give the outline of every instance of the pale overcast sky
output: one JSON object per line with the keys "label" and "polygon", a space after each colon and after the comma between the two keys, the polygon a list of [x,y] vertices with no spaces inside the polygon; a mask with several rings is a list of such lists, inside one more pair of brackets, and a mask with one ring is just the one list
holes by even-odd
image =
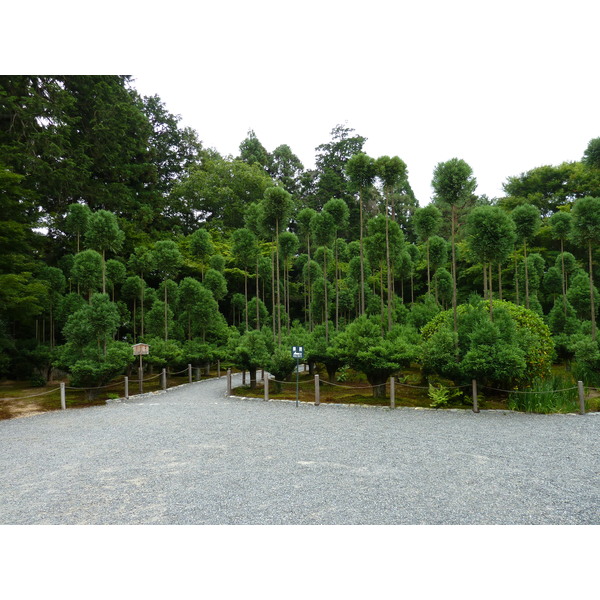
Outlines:
{"label": "pale overcast sky", "polygon": [[[23,29],[7,34],[21,43],[22,53],[18,55],[2,52],[8,72],[126,73],[135,76],[135,87],[144,95],[158,94],[171,112],[182,116],[182,124],[194,128],[205,145],[233,156],[251,128],[268,150],[287,143],[307,167],[313,166],[316,146],[329,140],[332,127],[344,122],[368,139],[364,149],[370,156],[399,155],[408,165],[410,182],[421,204],[427,203],[431,195],[430,181],[436,164],[456,156],[469,162],[479,183],[477,193],[500,197],[505,179],[540,165],[580,159],[590,139],[600,136],[598,57],[597,35],[600,12],[596,0],[545,1],[421,0],[412,2],[373,0],[366,2],[315,0],[293,3],[272,0],[204,2],[105,2],[82,29],[74,25],[82,16],[71,9],[82,5],[69,2],[54,3],[29,30],[28,43],[23,45]],[[51,36],[45,18],[56,23]],[[64,5],[64,15],[76,15],[63,18],[56,6]],[[37,34],[45,36],[46,44],[37,43]],[[25,8],[10,9],[25,14]]]}

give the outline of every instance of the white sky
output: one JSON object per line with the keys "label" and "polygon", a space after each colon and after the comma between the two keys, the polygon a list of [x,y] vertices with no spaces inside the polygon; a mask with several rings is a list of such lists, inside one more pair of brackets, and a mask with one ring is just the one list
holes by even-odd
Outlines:
{"label": "white sky", "polygon": [[580,159],[590,139],[600,136],[598,23],[600,5],[596,0],[544,1],[426,0],[361,2],[325,0],[296,3],[272,0],[234,1],[109,2],[83,16],[78,2],[39,3],[39,20],[31,22],[31,2],[8,10],[29,21],[27,28],[14,28],[1,40],[4,72],[128,73],[136,77],[135,87],[144,95],[158,94],[170,112],[181,115],[183,124],[194,128],[205,145],[235,156],[249,129],[253,129],[268,151],[287,143],[308,168],[314,165],[315,146],[328,141],[332,127],[343,122],[368,139],[364,149],[372,157],[399,155],[408,165],[410,182],[421,204],[429,202],[434,165],[456,156],[472,165],[480,193],[500,197],[505,179],[540,165]]}

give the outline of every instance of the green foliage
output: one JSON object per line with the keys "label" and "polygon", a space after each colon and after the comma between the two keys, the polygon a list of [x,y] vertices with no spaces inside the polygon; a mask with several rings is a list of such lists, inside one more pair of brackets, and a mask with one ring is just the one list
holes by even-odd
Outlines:
{"label": "green foliage", "polygon": [[361,316],[351,323],[336,339],[334,346],[335,352],[353,369],[365,374],[369,382],[373,387],[373,396],[378,397],[386,394],[384,386],[388,378],[402,368],[410,365],[411,361],[416,359],[418,334],[412,327],[398,325],[384,335],[380,318],[374,317]]}
{"label": "green foliage", "polygon": [[166,368],[181,370],[187,365],[186,358],[182,344],[174,339],[165,340],[159,335],[154,336],[150,335],[145,339],[150,347],[150,353],[144,357],[144,362],[161,369]]}
{"label": "green foliage", "polygon": [[515,230],[517,237],[520,241],[530,241],[540,228],[541,223],[539,210],[534,206],[530,204],[524,204],[515,208],[510,215],[515,225]]}
{"label": "green foliage", "polygon": [[215,300],[219,301],[223,299],[227,293],[227,282],[223,274],[213,269],[209,269],[206,273],[204,281],[205,287],[211,291]]}
{"label": "green foliage", "polygon": [[437,408],[446,407],[449,403],[451,399],[451,390],[442,384],[438,384],[437,387],[430,383],[429,386],[428,395],[431,400],[430,407],[433,408]]}
{"label": "green foliage", "polygon": [[123,373],[129,364],[133,363],[134,357],[128,343],[110,341],[105,355],[98,357],[91,347],[84,348],[80,356],[73,361],[73,357],[69,343],[63,348],[64,352],[58,366],[68,365],[71,375],[71,385],[78,387],[97,387],[105,385],[118,375]]}
{"label": "green foliage", "polygon": [[102,284],[102,257],[97,251],[89,249],[78,253],[75,257],[71,275],[73,281],[81,287],[82,291],[85,291],[89,295],[100,288]]}
{"label": "green foliage", "polygon": [[[309,362],[321,363],[327,371],[330,382],[336,382],[336,372],[346,364],[346,358],[340,345],[338,342],[338,338],[341,332],[337,332],[330,334],[328,342],[325,333],[325,325],[319,324],[313,329],[305,346],[305,359]],[[333,328],[331,323],[331,330]]]}
{"label": "green foliage", "polygon": [[[578,319],[589,319],[590,313],[590,281],[589,277],[585,272],[581,271],[572,278],[567,293],[567,299],[576,311]],[[598,304],[600,297],[598,290],[594,285],[593,290],[596,315],[598,310]]]}
{"label": "green foliage", "polygon": [[519,392],[514,392],[509,395],[508,402],[509,409],[523,412],[548,414],[553,413],[570,413],[579,411],[579,404],[577,388],[573,381],[569,378],[555,375],[544,379],[537,379],[531,383],[530,389]]}
{"label": "green foliage", "polygon": [[236,331],[232,332],[227,344],[227,356],[236,367],[250,372],[250,385],[253,390],[256,386],[256,372],[258,368],[265,367],[270,361],[271,353],[268,348],[266,339],[267,337],[263,331],[254,330],[248,331],[241,335]]}
{"label": "green foliage", "polygon": [[120,229],[115,214],[106,210],[99,210],[90,214],[87,224],[85,235],[85,242],[88,247],[102,253],[106,251],[118,252],[122,247],[124,240],[124,234]]}
{"label": "green foliage", "polygon": [[278,382],[284,381],[289,378],[294,371],[296,364],[296,360],[291,355],[290,347],[285,345],[276,348],[270,357],[265,367],[275,379],[276,391],[280,391],[282,385]]}
{"label": "green foliage", "polygon": [[[532,311],[505,301],[494,300],[494,322],[490,321],[488,302],[481,301],[458,306],[458,338],[453,337],[452,311],[442,312],[422,329],[421,359],[424,373],[436,373],[454,380],[469,381],[476,378],[498,386],[508,386],[525,383],[549,374],[553,352],[553,346],[549,329],[538,315]],[[457,349],[451,349],[456,339]]]}
{"label": "green foliage", "polygon": [[588,335],[579,335],[572,338],[570,349],[572,350],[574,357],[573,375],[578,381],[583,381],[585,385],[589,386],[600,387],[600,348],[598,342]]}
{"label": "green foliage", "polygon": [[418,209],[414,213],[412,223],[416,233],[421,241],[426,241],[434,235],[438,233],[442,223],[442,215],[439,209],[434,204],[430,204]]}
{"label": "green foliage", "polygon": [[435,167],[433,177],[431,184],[434,190],[436,201],[449,205],[458,205],[465,202],[475,191],[477,184],[476,180],[473,176],[472,168],[462,159],[453,158],[446,162],[440,163]]}
{"label": "green foliage", "polygon": [[506,212],[497,206],[480,206],[474,208],[470,213],[467,220],[467,231],[469,247],[481,264],[504,262],[512,250],[516,237],[514,222]]}
{"label": "green foliage", "polygon": [[586,166],[592,169],[600,169],[600,136],[599,138],[595,138],[590,141],[584,153],[582,161]]}
{"label": "green foliage", "polygon": [[408,321],[415,329],[420,330],[436,316],[441,311],[433,296],[427,295],[418,301],[412,304]]}

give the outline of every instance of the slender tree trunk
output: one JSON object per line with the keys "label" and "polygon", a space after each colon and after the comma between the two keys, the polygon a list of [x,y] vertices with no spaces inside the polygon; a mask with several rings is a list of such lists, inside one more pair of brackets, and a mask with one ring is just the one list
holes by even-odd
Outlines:
{"label": "slender tree trunk", "polygon": [[326,343],[330,342],[329,341],[328,333],[329,333],[328,325],[329,317],[328,305],[327,282],[327,249],[325,246],[324,251],[324,309],[325,331]]}
{"label": "slender tree trunk", "polygon": [[525,279],[525,296],[526,308],[529,309],[529,288],[528,275],[527,252],[527,245],[525,240],[524,243],[524,257]]}
{"label": "slender tree trunk", "polygon": [[364,263],[363,240],[363,205],[362,190],[359,194],[359,204],[360,226],[360,283],[361,287],[360,292],[360,315],[362,316],[365,312],[364,278]]}
{"label": "slender tree trunk", "polygon": [[429,241],[429,237],[426,242],[426,249],[427,271],[427,286],[428,294],[432,293],[431,292],[430,266],[430,262]]}
{"label": "slender tree trunk", "polygon": [[312,286],[311,263],[310,233],[307,237],[308,264],[307,273],[308,302],[309,331],[313,331],[312,306]]}
{"label": "slender tree trunk", "polygon": [[133,311],[133,337],[134,343],[137,343],[137,331],[136,316],[137,300],[134,296]]}
{"label": "slender tree trunk", "polygon": [[280,274],[279,251],[279,224],[276,220],[276,272],[277,302],[277,337],[278,345],[281,345],[281,309],[280,286]]}
{"label": "slender tree trunk", "polygon": [[514,275],[515,281],[516,305],[520,305],[519,290],[518,266],[516,252],[515,254],[515,277]]}
{"label": "slender tree trunk", "polygon": [[274,248],[271,254],[272,261],[271,259],[272,275],[272,320],[273,338],[275,342],[277,335],[276,322],[275,299],[275,263]]}
{"label": "slender tree trunk", "polygon": [[565,272],[564,255],[564,242],[562,238],[560,239],[561,249],[561,260],[562,282],[563,309],[566,322],[567,314],[567,309],[566,286]]}
{"label": "slender tree trunk", "polygon": [[588,245],[589,268],[590,286],[590,301],[591,311],[592,333],[592,339],[595,340],[596,338],[596,327],[595,306],[593,290],[594,290],[593,275],[592,243],[589,240]]}
{"label": "slender tree trunk", "polygon": [[250,330],[249,329],[248,312],[248,290],[247,273],[245,269],[244,271],[245,295],[245,321],[246,331]]}
{"label": "slender tree trunk", "polygon": [[493,286],[492,269],[492,265],[490,262],[489,267],[489,292],[490,314],[490,318],[492,322],[493,320]]}
{"label": "slender tree trunk", "polygon": [[164,280],[165,287],[164,294],[164,321],[165,341],[169,340],[168,339],[168,304],[167,287],[166,280]]}
{"label": "slender tree trunk", "polygon": [[[457,307],[457,299],[456,266],[455,241],[456,211],[456,206],[452,204],[452,228],[451,232],[452,242],[452,270],[453,290],[452,297],[453,315],[454,331],[456,335],[458,332]],[[456,350],[458,350],[458,339],[456,336],[455,342]]]}
{"label": "slender tree trunk", "polygon": [[143,279],[143,271],[141,274],[142,283],[141,298],[141,338],[143,341],[144,337],[144,309],[145,287],[145,283]]}
{"label": "slender tree trunk", "polygon": [[259,302],[259,259],[257,256],[256,267],[256,329],[258,330],[260,329]]}
{"label": "slender tree trunk", "polygon": [[389,194],[386,194],[386,257],[387,279],[387,303],[388,331],[390,331],[392,327],[392,284],[391,263],[389,237]]}
{"label": "slender tree trunk", "polygon": [[487,263],[483,263],[483,295],[484,299],[488,299],[488,294],[487,277],[488,267]]}
{"label": "slender tree trunk", "polygon": [[502,300],[502,266],[499,262],[498,267],[498,281],[499,299]]}
{"label": "slender tree trunk", "polygon": [[335,329],[337,333],[339,326],[339,297],[338,274],[338,253],[337,234],[334,241],[335,247],[335,294],[336,298],[335,309]]}
{"label": "slender tree trunk", "polygon": [[106,292],[106,268],[105,255],[105,251],[103,248],[102,253],[102,293],[105,294]]}

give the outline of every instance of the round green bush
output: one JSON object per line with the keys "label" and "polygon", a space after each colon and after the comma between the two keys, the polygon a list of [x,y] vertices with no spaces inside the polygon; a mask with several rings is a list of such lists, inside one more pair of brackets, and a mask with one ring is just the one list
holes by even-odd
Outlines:
{"label": "round green bush", "polygon": [[481,300],[457,306],[458,328],[458,351],[454,346],[453,311],[447,310],[434,317],[422,330],[422,361],[424,372],[434,372],[455,380],[484,379],[491,383],[506,385],[523,384],[549,376],[554,348],[550,330],[539,315],[530,310],[507,301],[493,300],[494,321],[490,323],[489,301]]}

